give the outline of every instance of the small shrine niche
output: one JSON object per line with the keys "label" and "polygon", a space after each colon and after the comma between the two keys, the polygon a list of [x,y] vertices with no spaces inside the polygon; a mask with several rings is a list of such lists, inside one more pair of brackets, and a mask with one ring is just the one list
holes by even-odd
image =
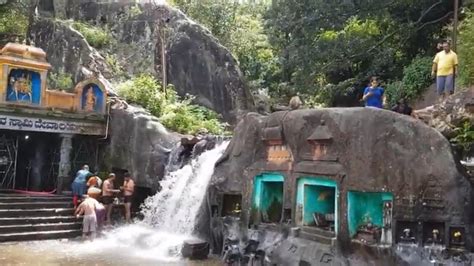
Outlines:
{"label": "small shrine niche", "polygon": [[444,245],[445,225],[443,222],[424,222],[423,225],[423,244],[426,245]]}
{"label": "small shrine niche", "polygon": [[292,161],[292,155],[290,149],[284,143],[282,134],[282,130],[280,126],[274,127],[265,128],[263,132],[263,139],[267,145],[267,160],[273,162],[279,162]]}
{"label": "small shrine niche", "polygon": [[79,95],[77,105],[78,110],[88,113],[105,113],[106,99],[106,92],[104,87],[102,83],[95,79],[89,79],[83,81],[76,85],[75,90],[78,95]]}
{"label": "small shrine niche", "polygon": [[417,222],[409,221],[397,221],[396,226],[396,243],[409,244],[414,244],[418,243],[418,226]]}
{"label": "small shrine niche", "polygon": [[329,148],[332,143],[333,137],[329,129],[325,124],[325,120],[321,120],[321,124],[313,132],[307,139],[308,142],[311,146],[311,150],[312,150],[311,154],[313,160],[323,160],[327,157]]}
{"label": "small shrine niche", "polygon": [[455,248],[459,248],[463,249],[465,246],[465,228],[463,227],[450,227],[449,232],[449,243],[450,247]]}

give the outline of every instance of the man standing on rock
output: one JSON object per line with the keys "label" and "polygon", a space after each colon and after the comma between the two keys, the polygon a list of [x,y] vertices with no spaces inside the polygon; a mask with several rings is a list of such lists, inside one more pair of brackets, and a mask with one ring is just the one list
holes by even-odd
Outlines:
{"label": "man standing on rock", "polygon": [[441,100],[445,97],[445,93],[454,94],[454,82],[457,75],[458,58],[456,53],[450,49],[450,45],[447,41],[443,41],[443,51],[438,52],[433,60],[432,73],[431,72],[432,77],[436,77],[437,92]]}

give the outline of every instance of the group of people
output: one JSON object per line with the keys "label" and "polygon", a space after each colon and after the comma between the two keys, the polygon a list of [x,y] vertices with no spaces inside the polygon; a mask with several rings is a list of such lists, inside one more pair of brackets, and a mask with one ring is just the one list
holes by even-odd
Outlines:
{"label": "group of people", "polygon": [[[444,41],[441,45],[442,51],[438,52],[434,58],[431,72],[432,78],[436,77],[436,89],[440,99],[444,99],[449,94],[453,94],[454,92],[455,77],[457,76],[458,59],[455,52],[451,50],[450,45],[448,41]],[[367,107],[383,108],[386,101],[384,90],[380,85],[380,83],[377,77],[372,77],[369,86],[365,88],[362,99]],[[413,115],[413,111],[411,107],[408,106],[407,100],[403,98],[398,101],[396,106],[392,107],[391,110],[402,114]]]}
{"label": "group of people", "polygon": [[[125,217],[127,223],[131,223],[131,208],[132,198],[135,188],[135,184],[128,171],[124,175],[124,182],[120,189],[115,189],[114,184],[116,177],[115,173],[110,173],[107,179],[103,181],[96,175],[91,173],[88,166],[84,165],[81,170],[78,171],[72,184],[73,202],[75,210],[75,214],[78,218],[83,214],[83,238],[90,237],[91,239],[95,238],[97,232],[101,230],[104,224],[111,225],[112,222],[111,217],[114,204],[118,204],[118,194],[122,191]],[[80,198],[82,200],[79,204]]]}

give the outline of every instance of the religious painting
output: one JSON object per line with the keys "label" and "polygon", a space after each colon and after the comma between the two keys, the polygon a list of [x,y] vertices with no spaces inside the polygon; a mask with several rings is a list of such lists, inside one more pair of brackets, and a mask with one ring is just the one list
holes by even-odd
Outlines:
{"label": "religious painting", "polygon": [[8,77],[8,84],[7,88],[6,101],[11,102],[16,102],[32,104],[39,105],[41,97],[41,79],[40,74],[35,72],[23,69],[12,69]]}
{"label": "religious painting", "polygon": [[90,112],[102,112],[102,110],[104,102],[104,94],[97,84],[90,83],[85,86],[82,91],[81,103],[81,107],[83,111]]}

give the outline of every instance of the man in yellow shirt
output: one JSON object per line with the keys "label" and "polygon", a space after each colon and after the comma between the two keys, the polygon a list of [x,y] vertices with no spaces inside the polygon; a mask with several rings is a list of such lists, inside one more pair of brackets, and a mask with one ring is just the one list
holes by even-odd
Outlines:
{"label": "man in yellow shirt", "polygon": [[454,79],[457,75],[457,71],[458,59],[456,53],[450,49],[450,45],[447,41],[443,41],[443,51],[438,52],[433,60],[432,73],[433,78],[436,74],[437,91],[442,99],[447,91],[452,95],[454,92]]}

